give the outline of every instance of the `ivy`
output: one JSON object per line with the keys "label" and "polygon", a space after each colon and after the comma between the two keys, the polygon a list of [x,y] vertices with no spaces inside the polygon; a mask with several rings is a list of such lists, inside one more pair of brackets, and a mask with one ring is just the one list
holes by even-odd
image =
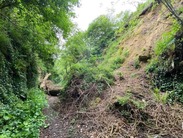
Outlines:
{"label": "ivy", "polygon": [[44,0],[0,0],[0,71],[0,138],[34,137],[33,138],[39,137],[39,129],[43,124],[44,118],[41,112],[45,101],[44,93],[38,90],[37,91],[38,83],[38,71],[51,72],[55,56],[57,55],[59,51],[57,33],[61,32],[64,37],[68,36],[73,25],[70,18],[74,15],[72,12],[72,7],[78,4],[78,0],[56,0],[52,1]]}
{"label": "ivy", "polygon": [[24,102],[20,100],[13,95],[9,95],[10,100],[12,100],[11,105],[10,103],[6,105],[1,103],[0,110],[0,119],[1,117],[0,124],[0,137],[4,137],[7,138],[12,137],[10,138],[25,137],[39,137],[39,127],[45,124],[44,123],[45,118],[42,113],[43,106],[44,108],[46,104],[46,99],[43,92],[39,90],[35,89],[31,89],[29,92],[27,100]]}

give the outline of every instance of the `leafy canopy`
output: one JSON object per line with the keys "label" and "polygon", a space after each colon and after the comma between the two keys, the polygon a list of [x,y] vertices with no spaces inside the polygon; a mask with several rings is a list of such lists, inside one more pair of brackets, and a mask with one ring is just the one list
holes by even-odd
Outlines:
{"label": "leafy canopy", "polygon": [[49,23],[53,26],[51,27],[57,27],[63,30],[64,36],[67,36],[69,32],[71,29],[72,24],[69,17],[74,16],[74,14],[72,11],[73,6],[77,5],[78,4],[78,0],[30,0],[32,1],[26,0],[1,0],[0,3],[0,10],[9,10],[13,8],[14,10],[15,8],[18,10],[18,14],[22,16],[23,15],[28,17],[27,20],[33,23],[35,20],[36,19],[42,19],[43,22],[51,22]]}
{"label": "leafy canopy", "polygon": [[113,22],[110,19],[110,18],[104,15],[101,15],[90,24],[88,29],[87,30],[87,36],[89,40],[88,40],[90,47],[92,47],[94,52],[92,53],[97,54],[99,54],[97,55],[101,54],[102,50],[108,45],[110,40],[114,37],[114,34],[115,30]]}

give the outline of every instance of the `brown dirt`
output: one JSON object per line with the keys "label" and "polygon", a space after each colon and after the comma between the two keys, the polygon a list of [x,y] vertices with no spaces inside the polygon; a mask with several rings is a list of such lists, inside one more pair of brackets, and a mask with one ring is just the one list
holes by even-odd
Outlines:
{"label": "brown dirt", "polygon": [[[104,97],[98,102],[94,106],[90,106],[86,111],[79,112],[81,120],[80,121],[86,125],[91,127],[86,128],[82,128],[85,133],[91,138],[151,138],[155,137],[166,138],[182,138],[183,136],[182,121],[183,123],[183,112],[182,108],[178,105],[170,106],[161,104],[156,101],[152,93],[152,89],[147,75],[146,75],[145,71],[146,63],[140,63],[140,68],[135,70],[134,64],[139,55],[144,55],[151,54],[153,57],[153,49],[157,40],[159,40],[162,34],[163,33],[169,31],[171,23],[169,19],[165,18],[170,14],[159,5],[157,8],[143,17],[141,17],[141,23],[134,31],[131,36],[121,42],[119,47],[123,47],[124,50],[129,50],[129,56],[123,64],[122,67],[115,71],[117,75],[120,71],[123,75],[125,80],[120,80],[116,74],[116,81],[114,86],[110,86],[108,90],[104,91]],[[129,102],[129,107],[134,109],[132,118],[131,122],[124,117],[118,110],[111,110],[111,109],[116,101],[118,96],[124,96],[128,92],[132,94],[132,99],[136,101],[143,101],[147,105],[144,111],[137,109],[133,108]],[[143,121],[143,116],[148,119]],[[163,14],[159,14],[160,11]]]}
{"label": "brown dirt", "polygon": [[[141,68],[135,69],[134,64],[139,55],[149,54],[153,55],[153,49],[157,40],[159,40],[163,32],[169,31],[171,22],[165,18],[168,14],[167,10],[162,10],[161,6],[159,6],[141,18],[141,24],[135,29],[133,34],[121,42],[119,47],[123,47],[125,50],[129,50],[130,55],[123,64],[122,67],[116,70],[116,81],[114,86],[109,86],[109,89],[104,91],[104,96],[93,100],[88,108],[75,108],[75,106],[67,106],[63,107],[56,97],[48,97],[49,107],[45,109],[45,113],[48,117],[47,123],[51,124],[46,128],[41,131],[41,138],[88,138],[86,137],[93,138],[183,138],[183,130],[182,126],[183,120],[183,108],[178,105],[168,106],[170,105],[163,105],[155,100],[153,96],[149,78],[145,72],[146,63],[140,63]],[[132,94],[132,99],[136,101],[138,100],[143,101],[147,105],[144,110],[138,109],[129,103],[129,107],[133,109],[133,112],[129,118],[133,118],[130,120],[126,119],[118,110],[112,109],[117,99],[116,96],[124,96],[128,92]],[[118,74],[120,71],[123,75],[124,79],[120,81]],[[160,10],[163,14],[158,14]],[[70,130],[72,130],[72,134],[70,134]],[[53,103],[57,100],[56,104]]]}
{"label": "brown dirt", "polygon": [[[41,129],[41,131],[40,138],[88,138],[85,136],[81,135],[79,131],[78,130],[77,126],[73,120],[67,116],[69,115],[62,112],[61,104],[59,98],[54,96],[47,96],[49,106],[43,111],[47,118],[46,123],[46,127]],[[74,118],[73,116],[72,118]]]}

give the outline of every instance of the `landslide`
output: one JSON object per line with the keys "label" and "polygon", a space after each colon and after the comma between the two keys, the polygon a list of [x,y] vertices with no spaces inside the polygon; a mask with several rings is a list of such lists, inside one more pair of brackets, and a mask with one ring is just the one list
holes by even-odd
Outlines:
{"label": "landslide", "polygon": [[[108,88],[101,93],[103,94],[95,97],[95,98],[87,96],[83,99],[89,102],[88,106],[84,106],[80,105],[76,102],[67,103],[57,102],[57,108],[60,115],[59,116],[67,120],[67,125],[69,124],[74,127],[73,129],[75,133],[83,134],[79,137],[102,138],[149,138],[153,137],[168,138],[179,138],[183,137],[183,130],[182,126],[183,118],[183,109],[181,105],[177,104],[165,104],[158,100],[153,91],[154,89],[151,83],[151,77],[146,72],[146,67],[148,64],[150,59],[155,57],[154,51],[157,41],[161,39],[163,33],[170,32],[173,24],[173,20],[168,11],[161,5],[151,7],[151,10],[138,17],[140,21],[133,31],[121,40],[117,48],[129,53],[121,67],[115,71],[115,81],[113,85],[108,84]],[[50,132],[56,135],[53,128],[52,129],[48,128]],[[180,6],[182,2],[180,1],[175,5]],[[63,119],[61,122],[60,126],[63,126]],[[57,128],[59,126],[59,122],[57,122]],[[72,136],[77,138],[76,134]],[[114,53],[111,57],[116,55]]]}

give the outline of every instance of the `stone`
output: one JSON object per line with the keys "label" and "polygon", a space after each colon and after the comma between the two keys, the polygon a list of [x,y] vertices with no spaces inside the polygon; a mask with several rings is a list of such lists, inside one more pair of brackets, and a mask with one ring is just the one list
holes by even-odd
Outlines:
{"label": "stone", "polygon": [[138,59],[140,62],[147,62],[150,58],[151,60],[151,55],[140,55]]}

